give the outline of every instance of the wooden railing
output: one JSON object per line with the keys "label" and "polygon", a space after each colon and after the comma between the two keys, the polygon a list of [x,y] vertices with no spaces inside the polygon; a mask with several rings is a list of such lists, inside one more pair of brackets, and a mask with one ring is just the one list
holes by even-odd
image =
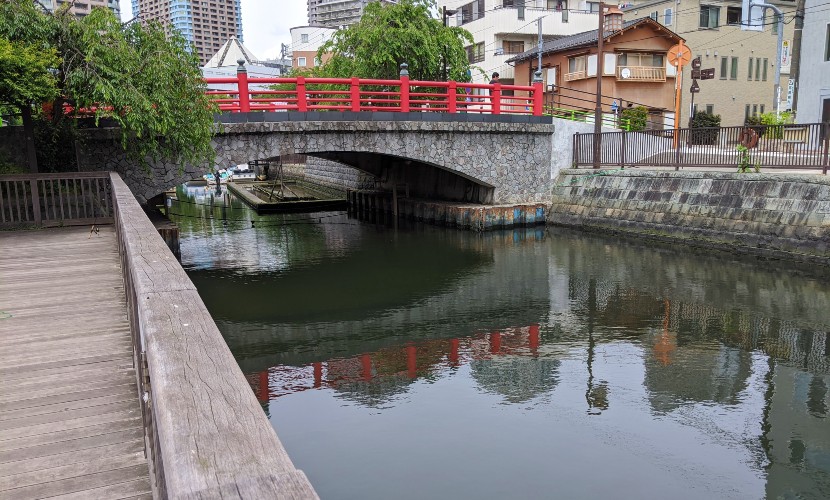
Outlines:
{"label": "wooden railing", "polygon": [[0,227],[18,227],[25,226],[48,227],[111,223],[113,219],[111,202],[109,174],[105,172],[72,172],[55,174],[17,174],[0,176]]}
{"label": "wooden railing", "polygon": [[114,218],[136,361],[147,447],[155,498],[318,498],[303,472],[296,469],[284,449],[193,284],[160,236],[120,176],[112,172],[110,178]]}
{"label": "wooden railing", "polygon": [[629,66],[617,66],[616,76],[619,81],[662,82],[666,80],[666,68],[664,67]]}
{"label": "wooden railing", "polygon": [[578,71],[566,73],[565,72],[564,77],[565,81],[572,81],[581,79],[585,79],[587,76],[587,74],[585,70],[582,70]]}
{"label": "wooden railing", "polygon": [[[244,67],[239,67],[236,77],[220,78],[206,78],[207,91],[222,112],[281,111],[333,111],[420,112],[512,114],[542,115],[543,90],[541,81],[531,86],[465,83],[450,81],[443,82],[410,80],[404,66],[399,80],[387,80],[351,78],[249,78]],[[505,91],[512,91],[513,95],[506,99],[501,98]]]}

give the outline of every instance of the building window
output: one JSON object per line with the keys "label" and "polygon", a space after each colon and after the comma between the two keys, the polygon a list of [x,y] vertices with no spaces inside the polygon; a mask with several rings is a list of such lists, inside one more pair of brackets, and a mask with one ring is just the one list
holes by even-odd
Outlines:
{"label": "building window", "polygon": [[468,58],[470,63],[482,62],[485,59],[484,42],[481,42],[476,44],[466,47]]}
{"label": "building window", "polygon": [[760,107],[759,112],[760,110],[760,114],[764,114],[765,109],[765,105],[763,104],[761,104]]}
{"label": "building window", "polygon": [[302,34],[301,35],[301,43],[308,43],[309,41],[309,35],[304,33]]}
{"label": "building window", "polygon": [[670,26],[672,24],[673,18],[673,9],[669,8],[668,8],[664,10],[664,20],[663,24],[666,26]]}
{"label": "building window", "polygon": [[306,65],[306,57],[298,57],[297,62],[298,67],[305,67]]}
{"label": "building window", "polygon": [[749,119],[750,115],[750,105],[748,104],[746,104],[745,109],[745,121]]}
{"label": "building window", "polygon": [[721,60],[720,79],[724,79],[723,80],[727,79],[728,65],[728,58],[726,57],[722,57]]}
{"label": "building window", "polygon": [[763,62],[762,81],[767,81],[767,77],[768,59],[764,57]]}
{"label": "building window", "polygon": [[461,25],[483,18],[485,11],[484,0],[476,0],[463,6],[459,9],[458,14],[460,17]]}
{"label": "building window", "polygon": [[656,53],[619,53],[618,60],[618,66],[655,67],[660,68],[664,67],[664,55]]}
{"label": "building window", "polygon": [[588,11],[591,13],[599,13],[599,2],[587,2]]}
{"label": "building window", "polygon": [[760,80],[761,66],[762,62],[760,58],[756,58],[755,77],[756,81]]}
{"label": "building window", "polygon": [[731,60],[730,80],[737,80],[738,70],[738,57],[732,57]]}
{"label": "building window", "polygon": [[752,116],[756,116],[757,114],[758,109],[758,105],[756,104],[752,106]]}
{"label": "building window", "polygon": [[503,40],[503,52],[506,54],[519,54],[524,52],[524,41],[513,41]]}
{"label": "building window", "polygon": [[771,17],[771,22],[770,20],[771,27],[772,25],[771,31],[773,35],[777,35],[778,33],[778,16],[774,14]]}
{"label": "building window", "polygon": [[565,76],[565,80],[568,81],[586,78],[586,56],[582,56],[572,57],[568,59],[568,72]]}
{"label": "building window", "polygon": [[824,60],[826,61],[830,61],[830,23],[829,25],[828,23],[827,28],[825,47],[825,55]]}
{"label": "building window", "polygon": [[699,27],[711,29],[719,27],[719,13],[720,9],[719,7],[702,5],[700,8],[700,20]]}
{"label": "building window", "polygon": [[729,6],[731,7],[727,7],[726,21],[727,25],[740,25],[742,21],[741,19],[742,15],[742,11],[741,7],[735,7]]}
{"label": "building window", "polygon": [[710,115],[714,114],[714,105],[712,104],[707,104],[706,107],[706,113],[710,114]]}
{"label": "building window", "polygon": [[747,59],[749,64],[748,67],[748,76],[747,80],[750,81],[752,80],[753,70],[753,58],[751,57]]}
{"label": "building window", "polygon": [[659,16],[659,12],[658,11],[654,11],[648,16],[655,21],[658,21]]}

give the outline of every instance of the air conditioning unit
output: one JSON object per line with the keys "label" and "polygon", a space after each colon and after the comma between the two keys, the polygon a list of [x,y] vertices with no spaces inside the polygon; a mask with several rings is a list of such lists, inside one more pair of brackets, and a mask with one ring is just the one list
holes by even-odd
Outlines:
{"label": "air conditioning unit", "polygon": [[504,54],[504,52],[503,48],[498,48],[494,50],[494,55],[499,56]]}

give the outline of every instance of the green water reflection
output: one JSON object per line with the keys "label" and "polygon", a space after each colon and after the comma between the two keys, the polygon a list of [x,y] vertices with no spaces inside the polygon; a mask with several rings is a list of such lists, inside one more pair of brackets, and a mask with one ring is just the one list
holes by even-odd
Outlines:
{"label": "green water reflection", "polygon": [[256,217],[234,201],[203,190],[181,190],[170,208],[182,230],[182,260],[296,465],[304,470],[324,498],[830,498],[830,342],[830,288],[827,277],[798,272],[779,263],[694,254],[679,248],[655,248],[630,241],[553,229],[529,229],[480,235],[424,226],[393,229],[332,214]]}

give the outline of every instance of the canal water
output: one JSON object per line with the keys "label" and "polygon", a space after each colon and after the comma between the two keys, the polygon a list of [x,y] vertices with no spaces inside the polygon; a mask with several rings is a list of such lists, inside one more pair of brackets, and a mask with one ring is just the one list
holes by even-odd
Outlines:
{"label": "canal water", "polygon": [[479,234],[421,225],[392,228],[332,213],[256,216],[234,200],[200,188],[180,191],[168,209],[181,228],[181,259],[288,452],[324,499],[523,498],[830,499],[830,279],[781,264],[550,228],[534,228]]}

